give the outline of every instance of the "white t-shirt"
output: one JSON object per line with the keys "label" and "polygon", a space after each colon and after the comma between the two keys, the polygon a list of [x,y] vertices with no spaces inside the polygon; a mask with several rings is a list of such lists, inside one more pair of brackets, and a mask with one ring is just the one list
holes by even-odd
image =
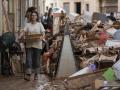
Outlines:
{"label": "white t-shirt", "polygon": [[[29,33],[27,34],[42,34],[46,31],[45,30],[43,26],[40,22],[38,22],[34,24],[30,23],[26,23],[25,28],[24,26],[24,31],[27,32]],[[26,43],[26,48],[31,48],[32,47],[42,49],[42,41],[40,40],[38,41],[37,41],[30,43]]]}

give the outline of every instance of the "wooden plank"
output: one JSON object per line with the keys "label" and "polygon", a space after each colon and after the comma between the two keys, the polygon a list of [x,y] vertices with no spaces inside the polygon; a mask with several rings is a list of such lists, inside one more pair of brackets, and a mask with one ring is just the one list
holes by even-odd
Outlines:
{"label": "wooden plank", "polygon": [[[102,70],[97,72],[84,75],[83,75],[73,78],[67,80],[68,86],[71,90],[73,89],[77,89],[77,88],[81,90],[81,88],[84,90],[83,88],[88,88],[86,87],[91,88],[93,88],[94,81],[99,78],[101,79],[102,78],[103,80],[102,75],[105,70]],[[92,90],[94,89],[89,89]]]}
{"label": "wooden plank", "polygon": [[8,31],[11,31],[10,24],[8,16],[7,10],[5,5],[7,5],[7,1],[3,0],[5,1],[2,1],[2,4],[3,10],[6,20],[8,28]]}

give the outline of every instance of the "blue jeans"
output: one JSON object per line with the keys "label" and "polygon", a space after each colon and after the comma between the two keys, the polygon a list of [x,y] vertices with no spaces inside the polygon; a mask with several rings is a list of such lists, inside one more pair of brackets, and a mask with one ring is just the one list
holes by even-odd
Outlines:
{"label": "blue jeans", "polygon": [[25,70],[26,74],[31,74],[32,72],[32,68],[34,70],[35,74],[38,74],[40,70],[40,59],[41,53],[41,49],[33,48],[26,48],[26,65],[25,63],[26,71]]}

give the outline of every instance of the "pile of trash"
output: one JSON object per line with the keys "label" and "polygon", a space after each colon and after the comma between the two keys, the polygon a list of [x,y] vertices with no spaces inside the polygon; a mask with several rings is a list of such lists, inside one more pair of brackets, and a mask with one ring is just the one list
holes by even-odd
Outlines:
{"label": "pile of trash", "polygon": [[[120,65],[120,33],[119,35],[120,29],[120,23],[119,21],[113,22],[113,24],[112,25],[107,22],[103,22],[100,20],[99,20],[95,23],[87,23],[86,25],[76,26],[76,24],[69,25],[70,36],[73,49],[73,52],[76,59],[76,64],[78,68],[79,71],[76,73],[70,76],[69,78],[77,77],[77,78],[76,80],[78,83],[78,78],[81,78],[86,77],[85,75],[91,74],[92,75],[99,71],[104,70],[100,75],[102,78],[102,80],[106,80],[108,81],[113,77],[107,78],[111,73],[115,75],[112,76],[115,76],[113,80],[112,78],[112,81],[119,80],[120,78],[120,74],[119,67],[115,67],[117,62],[119,62]],[[95,76],[93,77],[95,78],[91,81],[94,81],[99,77]],[[69,79],[73,82],[74,80],[75,79]],[[83,82],[83,81],[80,80],[79,83]],[[114,89],[106,89],[109,90],[114,90]],[[119,86],[115,86],[118,88],[120,88]],[[89,90],[94,90],[92,89],[86,89]],[[85,82],[84,80],[84,83],[88,82],[87,81]],[[78,85],[79,87],[80,89],[80,85]],[[115,90],[118,90],[116,88]],[[94,82],[89,82],[92,83]],[[106,75],[108,74],[108,76]],[[108,83],[110,82],[106,82]],[[109,75],[108,73],[109,72]],[[114,88],[114,85],[113,86]]]}

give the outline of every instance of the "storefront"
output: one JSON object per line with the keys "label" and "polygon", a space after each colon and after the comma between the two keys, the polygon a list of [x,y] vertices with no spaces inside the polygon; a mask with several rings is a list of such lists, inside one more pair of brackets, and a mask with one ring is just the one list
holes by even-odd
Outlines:
{"label": "storefront", "polygon": [[118,0],[99,0],[100,10],[100,12],[104,13],[117,12],[118,12]]}

